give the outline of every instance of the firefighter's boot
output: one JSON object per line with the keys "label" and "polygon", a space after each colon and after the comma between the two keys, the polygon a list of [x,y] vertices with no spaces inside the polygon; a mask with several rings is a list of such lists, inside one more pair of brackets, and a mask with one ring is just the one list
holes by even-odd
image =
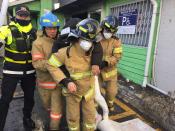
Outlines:
{"label": "firefighter's boot", "polygon": [[115,108],[114,107],[114,101],[112,100],[113,101],[108,100],[107,102],[108,106],[110,112],[114,112]]}

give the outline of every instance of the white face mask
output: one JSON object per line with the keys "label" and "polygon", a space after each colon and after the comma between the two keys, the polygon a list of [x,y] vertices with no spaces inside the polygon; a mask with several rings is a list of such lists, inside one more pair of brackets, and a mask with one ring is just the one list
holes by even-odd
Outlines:
{"label": "white face mask", "polygon": [[103,34],[105,39],[110,39],[112,37],[112,33],[104,31]]}
{"label": "white face mask", "polygon": [[80,43],[81,48],[86,51],[87,51],[92,47],[92,43],[88,41],[84,40],[81,40]]}

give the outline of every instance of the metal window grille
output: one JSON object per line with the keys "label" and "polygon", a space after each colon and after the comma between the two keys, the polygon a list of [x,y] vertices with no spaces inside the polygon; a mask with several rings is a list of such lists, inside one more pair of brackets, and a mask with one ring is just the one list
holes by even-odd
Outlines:
{"label": "metal window grille", "polygon": [[117,36],[121,39],[123,44],[138,46],[147,47],[148,45],[149,35],[150,33],[151,21],[153,9],[153,7],[150,1],[151,0],[141,0],[143,1],[138,1],[130,3],[129,3],[122,5],[118,5],[114,7],[111,8],[111,13],[116,16],[119,17],[119,13],[120,11],[124,11],[128,10],[137,9],[138,13],[137,19],[136,30],[135,34],[117,34]]}

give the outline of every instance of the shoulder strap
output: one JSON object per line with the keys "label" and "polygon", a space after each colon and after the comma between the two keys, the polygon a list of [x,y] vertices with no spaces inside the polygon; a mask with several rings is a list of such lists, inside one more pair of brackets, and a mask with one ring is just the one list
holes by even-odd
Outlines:
{"label": "shoulder strap", "polygon": [[21,32],[19,31],[17,27],[13,25],[9,25],[8,27],[11,31],[13,37],[17,38],[22,36]]}
{"label": "shoulder strap", "polygon": [[37,30],[34,28],[33,27],[29,33],[31,37],[32,41],[36,40],[37,36]]}
{"label": "shoulder strap", "polygon": [[70,53],[69,55],[70,51],[71,46],[72,48],[72,43],[71,45],[67,47],[66,54],[69,59],[70,57]]}
{"label": "shoulder strap", "polygon": [[116,36],[112,36],[113,39],[118,40],[120,39]]}

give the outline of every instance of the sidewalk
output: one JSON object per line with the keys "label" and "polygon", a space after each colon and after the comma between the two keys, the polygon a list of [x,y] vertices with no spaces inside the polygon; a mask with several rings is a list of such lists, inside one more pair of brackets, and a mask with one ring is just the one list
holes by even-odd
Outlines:
{"label": "sidewalk", "polygon": [[[17,99],[13,99],[13,100],[10,104],[10,106],[7,118],[5,127],[4,131],[25,131],[25,129],[23,127],[23,123],[22,118],[23,120],[23,115],[22,111],[24,100],[23,98],[19,98]],[[43,125],[40,119],[39,119],[36,107],[35,107],[32,114],[32,117],[36,124],[36,129],[33,131],[42,131],[42,127]]]}
{"label": "sidewalk", "polygon": [[[5,131],[28,131],[23,128],[23,123],[22,118],[23,120],[23,115],[22,110],[24,101],[23,97],[20,96],[12,100],[12,103],[11,101],[10,106],[7,118],[6,123],[4,130]],[[35,121],[36,127],[33,131],[45,131],[44,128],[44,124],[48,124],[48,122],[49,118],[47,113],[44,109],[41,104],[41,101],[38,95],[38,93],[39,92],[35,91],[35,104],[32,115],[32,119]],[[65,120],[64,118],[61,125],[61,131],[68,131],[66,126],[65,125]],[[16,90],[20,91],[19,89]]]}
{"label": "sidewalk", "polygon": [[160,93],[151,88],[147,87],[148,88],[143,88],[131,82],[128,82],[128,84],[125,80],[121,79],[119,81],[120,85],[118,97],[123,100],[137,110],[143,114],[144,116],[150,118],[148,119],[152,119],[152,123],[154,123],[160,125],[163,129],[164,127],[163,131],[175,131],[175,100],[171,99],[171,98]]}

